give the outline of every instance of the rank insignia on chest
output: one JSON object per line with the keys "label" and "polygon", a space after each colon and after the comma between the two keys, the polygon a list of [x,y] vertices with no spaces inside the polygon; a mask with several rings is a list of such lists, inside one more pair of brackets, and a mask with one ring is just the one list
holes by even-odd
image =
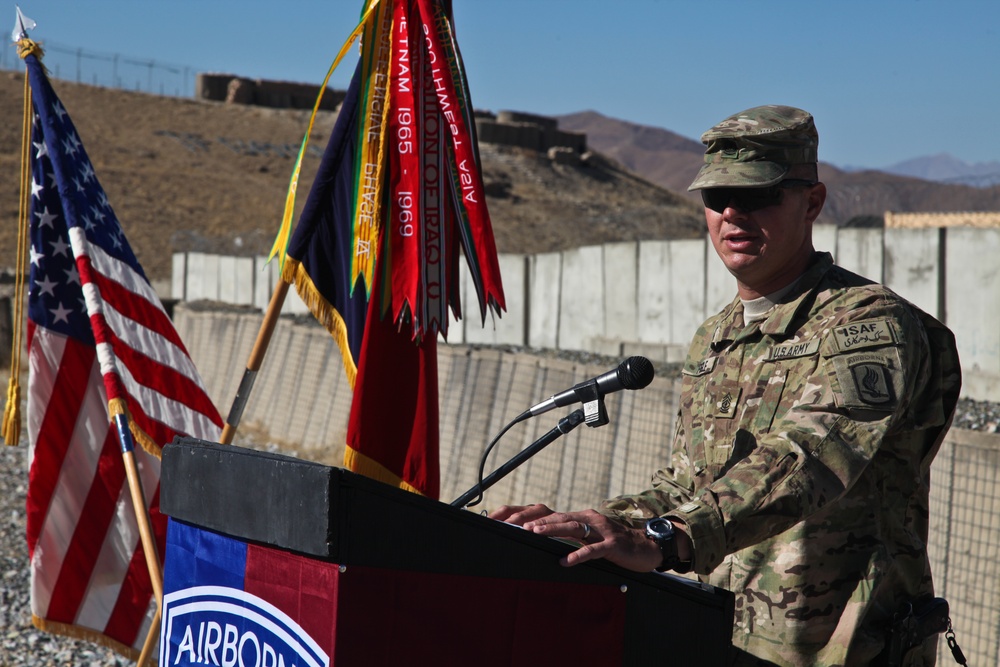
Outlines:
{"label": "rank insignia on chest", "polygon": [[734,417],[736,413],[741,393],[741,388],[733,387],[726,390],[723,390],[714,396],[713,414],[716,419],[730,419]]}

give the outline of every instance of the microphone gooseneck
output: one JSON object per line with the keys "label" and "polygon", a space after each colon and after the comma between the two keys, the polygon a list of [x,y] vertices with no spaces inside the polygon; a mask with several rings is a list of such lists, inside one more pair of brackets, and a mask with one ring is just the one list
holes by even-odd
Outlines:
{"label": "microphone gooseneck", "polygon": [[524,416],[537,416],[557,407],[562,407],[585,401],[592,400],[594,393],[603,396],[624,389],[633,390],[645,388],[653,379],[655,372],[652,364],[647,358],[640,356],[632,356],[620,363],[616,368],[597,377],[580,383],[569,389],[554,395],[530,408]]}
{"label": "microphone gooseneck", "polygon": [[[530,408],[516,417],[501,430],[487,446],[480,459],[478,483],[451,504],[462,508],[475,505],[482,501],[485,490],[552,441],[584,422],[589,426],[600,426],[607,423],[607,416],[604,409],[603,396],[623,389],[634,390],[644,388],[650,384],[655,374],[652,363],[643,356],[632,356],[620,363],[616,368],[601,375],[578,384]],[[516,424],[555,408],[583,402],[585,406],[584,410],[579,409],[562,419],[556,427],[484,480],[486,462],[491,452],[504,434]]]}

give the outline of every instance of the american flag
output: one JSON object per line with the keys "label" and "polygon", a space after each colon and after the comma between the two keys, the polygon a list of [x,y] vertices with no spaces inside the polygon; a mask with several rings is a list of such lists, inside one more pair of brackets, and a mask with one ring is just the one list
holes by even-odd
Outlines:
{"label": "american flag", "polygon": [[30,461],[27,516],[33,622],[40,628],[105,644],[134,659],[144,644],[156,606],[127,482],[121,449],[111,417],[125,414],[136,443],[135,456],[160,555],[164,547],[166,520],[159,512],[159,449],[181,434],[216,442],[222,423],[186,350],[132,252],[71,121],[35,55],[25,57],[33,104],[28,345],[29,375],[27,422]]}

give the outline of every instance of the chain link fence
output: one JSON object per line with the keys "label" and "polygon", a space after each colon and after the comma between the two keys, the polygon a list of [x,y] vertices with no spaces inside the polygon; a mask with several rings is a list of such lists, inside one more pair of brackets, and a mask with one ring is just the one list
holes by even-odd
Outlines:
{"label": "chain link fence", "polygon": [[[45,52],[44,63],[53,78],[82,84],[149,93],[165,96],[194,97],[197,69],[189,66],[133,57],[118,53],[99,52],[51,42],[39,41]],[[8,41],[4,49],[0,49],[0,69],[8,71],[24,71],[24,66],[16,51],[16,45]]]}
{"label": "chain link fence", "polygon": [[[936,594],[948,600],[957,641],[972,666],[1000,666],[1000,530],[1000,435],[952,429],[932,465],[929,550],[936,588]],[[955,664],[943,637],[939,643],[939,665]]]}

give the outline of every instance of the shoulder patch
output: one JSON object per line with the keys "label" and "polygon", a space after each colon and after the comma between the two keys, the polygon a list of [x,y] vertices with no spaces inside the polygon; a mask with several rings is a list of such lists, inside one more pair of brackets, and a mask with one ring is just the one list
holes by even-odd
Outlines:
{"label": "shoulder patch", "polygon": [[820,344],[819,338],[808,341],[776,345],[769,349],[766,361],[772,361],[813,355],[819,350]]}
{"label": "shoulder patch", "polygon": [[852,323],[833,328],[832,339],[838,352],[843,353],[871,347],[890,345],[897,343],[898,339],[892,321],[888,319],[872,320]]}
{"label": "shoulder patch", "polygon": [[842,406],[880,410],[891,410],[895,408],[899,396],[903,389],[903,378],[897,349],[891,347],[887,354],[876,352],[838,356],[833,359],[841,391],[838,401]]}
{"label": "shoulder patch", "polygon": [[695,377],[707,374],[714,370],[718,360],[717,356],[704,359],[695,364],[686,365],[682,370],[683,375],[695,376]]}

